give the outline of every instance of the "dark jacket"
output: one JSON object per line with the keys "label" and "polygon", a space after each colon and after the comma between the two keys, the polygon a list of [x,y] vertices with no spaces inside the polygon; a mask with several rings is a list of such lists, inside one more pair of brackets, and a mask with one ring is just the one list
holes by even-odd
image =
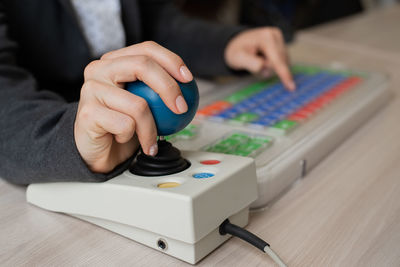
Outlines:
{"label": "dark jacket", "polygon": [[[73,128],[79,95],[83,80],[83,68],[92,60],[88,46],[69,0],[0,0],[0,177],[17,184],[26,184],[38,182],[61,181],[103,181],[120,173],[130,165],[130,160],[123,163],[109,174],[95,174],[89,170],[80,156],[74,143]],[[243,28],[239,27],[216,25],[185,17],[167,1],[135,0],[121,0],[122,18],[126,34],[127,45],[152,39],[181,56],[195,75],[211,75],[229,73],[223,58],[225,45],[231,37]]]}

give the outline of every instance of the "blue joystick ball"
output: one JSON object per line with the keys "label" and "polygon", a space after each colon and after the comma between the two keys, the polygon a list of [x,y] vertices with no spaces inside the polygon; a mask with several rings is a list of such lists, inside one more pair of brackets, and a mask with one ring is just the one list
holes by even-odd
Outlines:
{"label": "blue joystick ball", "polygon": [[193,79],[190,83],[182,83],[178,82],[183,96],[188,106],[188,111],[182,114],[174,114],[164,103],[157,93],[143,82],[139,81],[132,82],[127,84],[126,89],[130,92],[145,99],[147,102],[154,118],[159,136],[165,136],[170,135],[179,131],[186,127],[193,119],[197,110],[199,102],[199,94],[197,86]]}

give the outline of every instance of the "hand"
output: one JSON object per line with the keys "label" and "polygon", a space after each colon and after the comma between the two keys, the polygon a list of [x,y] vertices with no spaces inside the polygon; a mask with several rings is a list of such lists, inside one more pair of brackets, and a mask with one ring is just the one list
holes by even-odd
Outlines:
{"label": "hand", "polygon": [[130,157],[138,147],[140,142],[144,153],[153,156],[157,154],[157,130],[150,110],[145,100],[125,90],[124,83],[137,80],[141,80],[157,92],[170,110],[177,114],[186,112],[188,108],[176,80],[185,83],[192,80],[193,76],[179,56],[153,42],[145,42],[107,53],[99,60],[91,62],[84,70],[84,83],[82,87],[74,129],[75,140],[79,153],[90,169],[94,172],[106,173],[112,170],[118,165]]}
{"label": "hand", "polygon": [[228,66],[237,70],[244,69],[254,73],[260,73],[266,76],[273,70],[275,71],[282,81],[285,87],[290,90],[295,90],[295,85],[289,67],[289,59],[286,51],[283,37],[281,32],[278,28],[272,27],[263,27],[244,31],[232,38],[225,48],[225,60]]}

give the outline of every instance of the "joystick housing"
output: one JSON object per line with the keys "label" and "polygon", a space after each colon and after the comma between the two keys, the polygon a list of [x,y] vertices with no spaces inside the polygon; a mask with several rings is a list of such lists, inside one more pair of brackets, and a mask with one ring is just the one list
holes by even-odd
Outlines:
{"label": "joystick housing", "polygon": [[[57,212],[63,212],[92,223],[192,264],[196,263],[231,237],[219,234],[219,226],[228,218],[233,223],[243,227],[248,224],[249,206],[257,197],[257,181],[254,159],[236,156],[196,151],[180,151],[164,140],[159,140],[159,154],[153,157],[140,153],[131,168],[120,175],[105,182],[99,183],[68,182],[37,184],[29,185],[27,191],[27,201],[42,208]],[[153,113],[160,135],[167,135],[180,130],[192,120],[198,106],[198,92],[194,80],[189,87],[181,86],[182,92],[189,106],[188,112],[180,115],[173,114],[152,90],[139,83],[128,85],[128,89],[146,99]]]}
{"label": "joystick housing", "polygon": [[[188,159],[192,163],[189,168],[176,174],[146,177],[135,175],[128,171],[114,178],[101,183],[65,182],[55,183],[33,184],[29,185],[27,191],[27,201],[42,208],[53,211],[66,213],[97,225],[148,246],[157,250],[193,264],[200,260],[231,237],[227,235],[219,235],[219,225],[228,218],[234,224],[244,227],[248,222],[249,206],[257,197],[257,186],[254,159],[237,156],[195,151],[182,151],[183,157]],[[204,164],[208,161],[216,163],[213,165]]]}

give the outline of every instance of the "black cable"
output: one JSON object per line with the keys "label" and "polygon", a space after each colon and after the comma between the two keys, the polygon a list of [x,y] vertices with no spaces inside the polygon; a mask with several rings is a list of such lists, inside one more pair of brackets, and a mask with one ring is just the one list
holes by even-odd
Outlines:
{"label": "black cable", "polygon": [[247,242],[256,247],[264,252],[264,248],[267,246],[271,246],[266,242],[247,230],[231,223],[227,218],[220,226],[219,228],[219,232],[221,235],[230,234],[239,238]]}
{"label": "black cable", "polygon": [[231,234],[229,235],[235,236],[247,242],[256,247],[265,253],[266,253],[279,265],[277,266],[285,267],[286,265],[272,249],[271,249],[269,244],[263,240],[252,233],[243,228],[231,223],[227,218],[220,226],[219,229],[219,233],[222,235]]}

